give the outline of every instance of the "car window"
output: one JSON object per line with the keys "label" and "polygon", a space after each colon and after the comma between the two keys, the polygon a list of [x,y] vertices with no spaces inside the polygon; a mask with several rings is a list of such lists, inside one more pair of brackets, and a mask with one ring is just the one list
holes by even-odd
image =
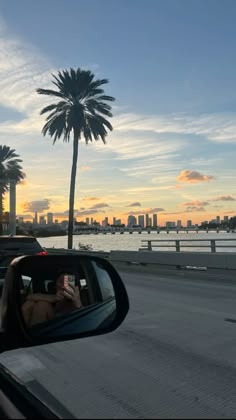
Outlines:
{"label": "car window", "polygon": [[37,252],[41,250],[42,248],[36,239],[24,240],[14,240],[9,239],[5,240],[0,240],[0,252],[3,251],[24,251],[29,250]]}
{"label": "car window", "polygon": [[95,261],[92,261],[92,264],[94,269],[96,273],[97,278],[100,286],[102,297],[103,300],[106,300],[112,297],[114,297],[115,294],[113,286],[109,275],[105,269],[99,263]]}

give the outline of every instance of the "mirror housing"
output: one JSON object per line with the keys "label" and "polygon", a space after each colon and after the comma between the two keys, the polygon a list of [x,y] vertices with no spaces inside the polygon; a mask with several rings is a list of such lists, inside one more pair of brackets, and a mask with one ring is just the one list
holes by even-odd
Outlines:
{"label": "mirror housing", "polygon": [[[119,275],[115,269],[107,260],[101,258],[82,254],[84,255],[48,255],[43,257],[39,256],[26,256],[15,258],[8,267],[3,288],[2,299],[2,330],[1,337],[2,351],[19,348],[75,339],[109,333],[118,328],[125,318],[129,309],[129,301],[125,287]],[[42,279],[48,279],[50,274],[58,272],[58,268],[65,273],[78,266],[86,272],[86,279],[82,278],[79,283],[81,296],[81,287],[86,284],[93,289],[96,285],[100,297],[87,304],[65,315],[60,314],[53,319],[31,326],[27,325],[22,308],[27,298],[25,290],[22,286],[23,279],[29,281],[27,290],[31,288],[30,297],[35,296],[32,287],[34,276],[38,277],[36,287]],[[62,293],[68,295],[65,288]],[[47,285],[52,283],[51,281],[47,281]]]}

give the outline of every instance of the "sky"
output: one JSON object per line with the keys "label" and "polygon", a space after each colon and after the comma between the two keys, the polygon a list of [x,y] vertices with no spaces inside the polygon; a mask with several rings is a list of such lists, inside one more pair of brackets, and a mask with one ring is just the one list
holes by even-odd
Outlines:
{"label": "sky", "polygon": [[36,88],[51,88],[52,75],[62,69],[79,67],[93,71],[96,77],[110,79],[105,92],[115,97],[112,122],[114,130],[107,138],[107,145],[97,141],[86,146],[82,138],[80,143],[75,198],[75,215],[79,221],[91,216],[99,222],[106,216],[121,218],[125,223],[129,214],[158,213],[158,224],[179,219],[184,223],[190,218],[194,223],[226,215],[231,216],[236,214],[236,164],[236,0],[91,0],[87,2],[80,0],[0,0],[0,143],[14,148],[21,157],[26,178],[23,184],[17,186],[17,215],[31,220],[34,211],[44,214],[52,211],[59,220],[67,219],[70,176],[72,156],[72,143],[67,144],[59,141],[53,146],[51,138],[40,134],[45,120],[39,113],[49,99],[36,94]]}

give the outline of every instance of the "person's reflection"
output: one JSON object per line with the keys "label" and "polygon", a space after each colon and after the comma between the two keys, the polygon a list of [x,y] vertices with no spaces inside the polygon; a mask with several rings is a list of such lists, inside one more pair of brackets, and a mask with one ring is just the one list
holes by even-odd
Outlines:
{"label": "person's reflection", "polygon": [[28,296],[25,302],[22,306],[22,311],[23,317],[25,322],[28,327],[47,321],[52,320],[56,315],[65,314],[69,313],[74,310],[82,307],[80,296],[79,287],[69,284],[65,288],[64,281],[64,273],[61,273],[57,278],[55,282],[55,294],[46,294],[38,293],[32,294]]}

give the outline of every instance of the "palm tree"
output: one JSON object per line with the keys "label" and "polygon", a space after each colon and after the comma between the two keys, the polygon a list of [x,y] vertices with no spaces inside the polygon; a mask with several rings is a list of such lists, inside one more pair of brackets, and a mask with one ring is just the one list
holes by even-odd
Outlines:
{"label": "palm tree", "polygon": [[25,175],[20,164],[22,161],[19,156],[14,149],[12,149],[8,146],[4,145],[0,145],[0,236],[3,232],[3,212],[4,210],[3,205],[4,197],[5,193],[9,190],[9,180],[12,179],[18,183],[22,181],[25,177]]}
{"label": "palm tree", "polygon": [[54,74],[52,83],[57,87],[57,90],[45,89],[37,89],[38,94],[48,95],[59,99],[59,102],[51,104],[42,109],[41,114],[49,113],[42,131],[43,135],[49,134],[53,139],[53,144],[62,137],[64,142],[69,142],[73,133],[73,153],[71,173],[69,203],[68,243],[68,249],[72,249],[73,236],[74,198],[79,142],[83,136],[87,145],[91,141],[101,139],[105,145],[108,131],[113,129],[111,123],[104,117],[112,117],[111,107],[107,102],[116,100],[113,97],[105,95],[102,86],[108,83],[108,79],[95,79],[94,75],[91,71],[79,69],[72,69],[59,71],[56,77]]}

